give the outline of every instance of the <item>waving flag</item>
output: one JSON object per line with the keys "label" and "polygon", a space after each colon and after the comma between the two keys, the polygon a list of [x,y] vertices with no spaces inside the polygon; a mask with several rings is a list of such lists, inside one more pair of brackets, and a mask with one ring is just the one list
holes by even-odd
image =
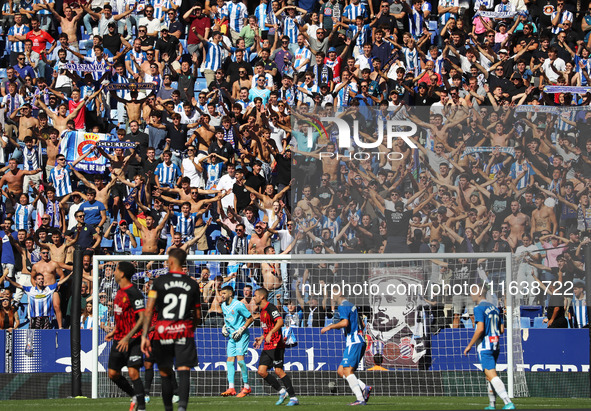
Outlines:
{"label": "waving flag", "polygon": [[[60,152],[64,154],[67,162],[73,162],[79,157],[88,152],[94,150],[96,144],[100,141],[107,141],[112,140],[111,134],[88,133],[84,131],[65,131],[62,136],[62,140],[60,144]],[[94,151],[83,160],[78,163],[75,168],[80,171],[88,173],[97,174],[104,173],[109,160],[96,151]]]}

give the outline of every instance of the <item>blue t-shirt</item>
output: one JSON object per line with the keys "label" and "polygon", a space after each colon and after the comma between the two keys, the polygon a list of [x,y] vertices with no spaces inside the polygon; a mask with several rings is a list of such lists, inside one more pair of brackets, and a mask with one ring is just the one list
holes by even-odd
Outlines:
{"label": "blue t-shirt", "polygon": [[80,206],[79,211],[84,211],[85,215],[85,223],[91,225],[95,226],[99,224],[101,220],[101,212],[106,210],[105,206],[99,201],[95,200],[92,204],[88,201],[85,202]]}
{"label": "blue t-shirt", "polygon": [[[229,332],[232,333],[236,331],[246,323],[247,319],[251,317],[251,314],[244,304],[236,299],[233,299],[232,303],[229,306],[226,302],[222,303],[222,310],[226,327]],[[248,333],[248,330],[244,331]]]}
{"label": "blue t-shirt", "polygon": [[12,246],[8,237],[5,233],[1,239],[2,243],[1,252],[1,257],[0,262],[3,264],[15,264],[15,260],[14,253]]}
{"label": "blue t-shirt", "polygon": [[482,322],[484,325],[484,334],[481,341],[477,346],[478,351],[485,350],[499,350],[499,341],[501,325],[503,321],[498,309],[496,306],[487,301],[481,301],[474,309],[475,323]]}

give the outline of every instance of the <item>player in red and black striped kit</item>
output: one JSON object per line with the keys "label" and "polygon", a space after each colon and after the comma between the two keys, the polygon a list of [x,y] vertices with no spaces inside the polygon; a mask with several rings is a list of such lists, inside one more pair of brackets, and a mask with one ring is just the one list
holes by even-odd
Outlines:
{"label": "player in red and black striped kit", "polygon": [[[137,405],[138,410],[145,410],[144,388],[140,376],[139,370],[142,364],[141,342],[140,338],[143,325],[145,305],[144,296],[138,288],[130,282],[135,272],[135,268],[131,262],[119,262],[114,273],[115,279],[119,287],[113,302],[115,325],[115,329],[106,335],[105,340],[109,341],[114,340],[110,352],[108,364],[108,376],[115,384],[132,398],[131,410]],[[128,366],[128,374],[132,381],[133,388],[125,377],[121,374],[121,370],[124,366]]]}
{"label": "player in red and black striped kit", "polygon": [[[264,288],[255,290],[254,301],[260,309],[260,320],[263,331],[263,335],[255,339],[254,349],[258,349],[264,341],[264,346],[259,360],[258,373],[269,385],[279,392],[279,399],[275,405],[281,405],[289,394],[290,400],[287,406],[292,406],[299,405],[290,377],[286,374],[283,368],[285,345],[282,334],[281,329],[283,325],[283,320],[276,306],[267,301],[268,291]],[[276,374],[283,383],[286,388],[282,388],[276,377],[268,373],[268,368],[274,368]]]}
{"label": "player in red and black striped kit", "polygon": [[152,288],[148,294],[148,300],[145,317],[150,319],[154,310],[158,313],[154,328],[154,334],[151,341],[148,337],[148,332],[150,327],[149,320],[144,323],[141,346],[143,352],[148,356],[151,351],[159,369],[162,380],[162,395],[164,406],[166,411],[172,410],[173,384],[172,379],[174,363],[178,373],[179,411],[185,411],[188,403],[190,383],[190,369],[197,366],[198,362],[194,334],[195,327],[200,321],[201,317],[199,285],[187,275],[183,271],[187,255],[185,251],[177,248],[169,250],[168,259],[169,273],[154,279]]}

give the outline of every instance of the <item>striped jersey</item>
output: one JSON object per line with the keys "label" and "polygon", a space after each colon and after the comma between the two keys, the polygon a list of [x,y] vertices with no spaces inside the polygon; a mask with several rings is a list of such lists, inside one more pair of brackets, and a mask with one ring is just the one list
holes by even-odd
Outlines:
{"label": "striped jersey", "polygon": [[415,40],[419,39],[422,35],[423,28],[425,24],[424,17],[423,13],[418,11],[413,7],[412,12],[409,16],[409,31],[411,35]]}
{"label": "striped jersey", "polygon": [[223,50],[221,45],[213,43],[208,41],[208,42],[204,43],[206,50],[206,58],[204,64],[204,69],[209,69],[214,71],[221,67],[223,58]]}
{"label": "striped jersey", "polygon": [[[214,164],[208,163],[206,166],[207,179],[206,184],[206,188],[207,190],[211,189],[215,189],[216,185],[221,177],[224,164],[223,162],[218,162]],[[263,97],[264,104],[267,103]]]}
{"label": "striped jersey", "polygon": [[72,192],[72,187],[69,169],[69,165],[63,168],[54,167],[50,172],[48,179],[55,189],[57,197],[62,197]]}
{"label": "striped jersey", "polygon": [[[19,27],[15,26],[17,25],[12,25],[9,30],[8,33],[9,36],[16,36],[14,35],[24,36],[30,31],[29,27],[23,24]],[[11,52],[24,52],[24,41],[17,41],[15,42],[11,42],[10,49]],[[7,5],[8,3],[4,4]]]}
{"label": "striped jersey", "polygon": [[586,300],[586,295],[584,292],[580,300],[573,295],[572,303],[572,307],[574,315],[575,321],[576,321],[575,326],[578,328],[582,328],[588,325],[588,318]]}
{"label": "striped jersey", "polygon": [[297,37],[299,32],[296,24],[296,20],[301,25],[301,16],[296,16],[293,18],[289,16],[285,16],[283,20],[283,34],[289,37],[290,43],[297,43]]}
{"label": "striped jersey", "polygon": [[343,87],[338,91],[337,96],[337,106],[347,107],[349,106],[349,102],[351,97],[350,92],[353,92],[355,95],[358,91],[357,84],[355,83],[349,83],[349,84]]}
{"label": "striped jersey", "polygon": [[[112,75],[111,79],[111,83],[122,84],[127,84],[131,81],[128,77],[122,76],[117,73],[116,73]],[[123,99],[127,99],[129,96],[129,90],[117,90],[116,93],[119,97]]]}
{"label": "striped jersey", "polygon": [[[560,27],[560,25],[564,24],[565,21],[573,22],[573,13],[567,10],[564,10],[560,15],[557,25],[552,27],[552,30],[551,30],[553,34],[557,34],[564,30]],[[556,11],[552,13],[551,18],[552,20],[555,19],[559,12],[557,11]]]}
{"label": "striped jersey", "polygon": [[[250,312],[243,303],[234,298],[229,305],[224,301],[221,306],[224,317],[225,326],[230,333],[232,333],[236,331],[240,328],[245,325],[247,319],[251,317],[251,313]],[[249,333],[247,328],[244,333]]]}
{"label": "striped jersey", "polygon": [[164,12],[164,8],[170,9],[171,8],[170,1],[168,0],[152,0],[151,2],[154,8],[154,18],[160,20],[164,17],[166,17],[166,13]]}
{"label": "striped jersey", "polygon": [[[457,16],[456,13],[453,13],[448,11],[439,15],[439,21],[440,27],[444,27],[447,22],[452,17],[457,20]],[[457,0],[439,0],[439,4],[437,4],[441,7],[459,7],[459,1]]]}
{"label": "striped jersey", "polygon": [[501,325],[503,321],[498,308],[489,302],[485,301],[481,301],[474,309],[475,323],[482,322],[484,325],[484,334],[481,341],[478,343],[477,348],[478,352],[485,350],[489,350],[494,351],[499,350],[499,341]]}
{"label": "striped jersey", "polygon": [[310,62],[307,63],[301,67],[300,66],[302,65],[303,61],[307,59],[311,61],[312,55],[311,51],[306,47],[304,46],[295,51],[294,63],[293,66],[296,67],[300,67],[297,71],[298,73],[302,73],[306,71],[310,64]]}
{"label": "striped jersey", "polygon": [[197,217],[197,213],[190,213],[187,217],[181,212],[175,212],[174,214],[176,219],[175,230],[181,234],[185,238],[189,237],[193,237]]}
{"label": "striped jersey", "polygon": [[236,31],[236,32],[240,32],[244,25],[244,21],[248,16],[247,8],[245,4],[241,2],[235,2],[230,1],[224,6],[224,10],[222,13],[228,16],[230,28]]}
{"label": "striped jersey", "polygon": [[27,294],[29,307],[28,312],[30,318],[42,317],[47,316],[52,318],[54,314],[53,305],[53,295],[57,288],[57,283],[45,286],[43,289],[31,286],[23,286],[23,291]]}
{"label": "striped jersey", "polygon": [[134,59],[137,64],[137,65],[141,66],[142,63],[147,60],[147,56],[145,52],[143,51],[137,52],[133,49],[127,53],[125,57],[125,61],[130,63],[132,73],[139,73],[138,67],[133,63]]}
{"label": "striped jersey", "polygon": [[29,171],[33,171],[41,168],[40,165],[40,153],[38,147],[34,146],[30,149],[25,146],[22,150],[23,150],[23,154],[24,160],[23,165],[23,169]]}
{"label": "striped jersey", "polygon": [[357,307],[352,303],[346,300],[341,302],[338,308],[339,320],[348,319],[348,325],[344,328],[344,332],[346,339],[346,346],[348,347],[354,344],[364,343],[363,333],[362,333],[359,321]]}
{"label": "striped jersey", "polygon": [[407,71],[410,71],[418,75],[420,71],[420,57],[417,49],[413,48],[412,50],[407,47],[403,47],[401,51],[404,58],[404,63],[405,61]]}
{"label": "striped jersey", "polygon": [[529,163],[524,162],[520,164],[516,162],[511,165],[511,167],[509,175],[514,181],[521,173],[525,172],[524,176],[520,180],[516,182],[516,188],[519,190],[525,188],[528,184],[530,180],[530,176],[535,175],[535,172]]}
{"label": "striped jersey", "polygon": [[354,24],[350,24],[349,29],[351,32],[351,36],[354,37],[359,31],[360,33],[356,41],[356,46],[361,48],[365,43],[371,43],[371,28],[369,24],[365,24],[360,28]]}
{"label": "striped jersey", "polygon": [[14,215],[16,231],[22,229],[27,230],[27,231],[33,227],[33,221],[32,216],[34,207],[30,204],[25,205],[17,204],[15,207],[15,211]]}
{"label": "striped jersey", "polygon": [[262,3],[260,5],[256,7],[254,14],[257,19],[258,27],[259,27],[261,31],[267,31],[268,29],[265,25],[267,18],[268,11],[269,9],[268,4]]}
{"label": "striped jersey", "polygon": [[45,212],[50,218],[49,227],[59,228],[60,226],[61,215],[60,210],[59,201],[56,200],[54,201],[47,200],[47,203],[45,207]]}
{"label": "striped jersey", "polygon": [[171,164],[167,166],[164,162],[157,165],[155,172],[155,175],[158,177],[160,184],[169,187],[173,187],[176,183],[179,176],[181,176],[181,171],[179,167],[175,164],[171,162]]}
{"label": "striped jersey", "polygon": [[369,18],[368,17],[368,12],[366,6],[362,4],[355,5],[353,4],[348,4],[350,5],[346,6],[343,12],[343,17],[348,18],[346,19],[354,20],[359,16],[363,17],[365,19]]}

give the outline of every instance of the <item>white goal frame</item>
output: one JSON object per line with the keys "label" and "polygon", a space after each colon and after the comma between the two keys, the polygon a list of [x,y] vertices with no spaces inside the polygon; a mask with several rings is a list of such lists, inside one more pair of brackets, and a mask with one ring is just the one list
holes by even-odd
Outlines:
{"label": "white goal frame", "polygon": [[[509,293],[510,279],[514,279],[513,266],[513,253],[471,253],[397,254],[392,253],[386,254],[296,254],[274,255],[196,255],[190,254],[186,257],[188,261],[210,262],[265,262],[286,263],[307,263],[315,261],[350,263],[359,262],[372,262],[406,260],[458,259],[460,258],[475,259],[482,258],[504,260],[507,275],[512,277],[505,279],[505,295],[509,301]],[[519,321],[515,322],[513,303],[506,303],[507,321],[506,327],[507,335],[507,391],[510,398],[514,398],[514,388],[515,380],[514,376],[515,366],[513,347],[516,338],[521,338],[520,333],[515,334],[514,329],[515,323],[519,328]],[[99,264],[106,262],[127,261],[131,262],[138,261],[167,261],[167,255],[93,255],[93,301],[99,301]],[[91,398],[95,399],[99,398],[98,388],[99,366],[98,348],[99,344],[99,326],[94,326],[92,330],[92,389]],[[98,304],[93,304],[93,318],[99,318]]]}

